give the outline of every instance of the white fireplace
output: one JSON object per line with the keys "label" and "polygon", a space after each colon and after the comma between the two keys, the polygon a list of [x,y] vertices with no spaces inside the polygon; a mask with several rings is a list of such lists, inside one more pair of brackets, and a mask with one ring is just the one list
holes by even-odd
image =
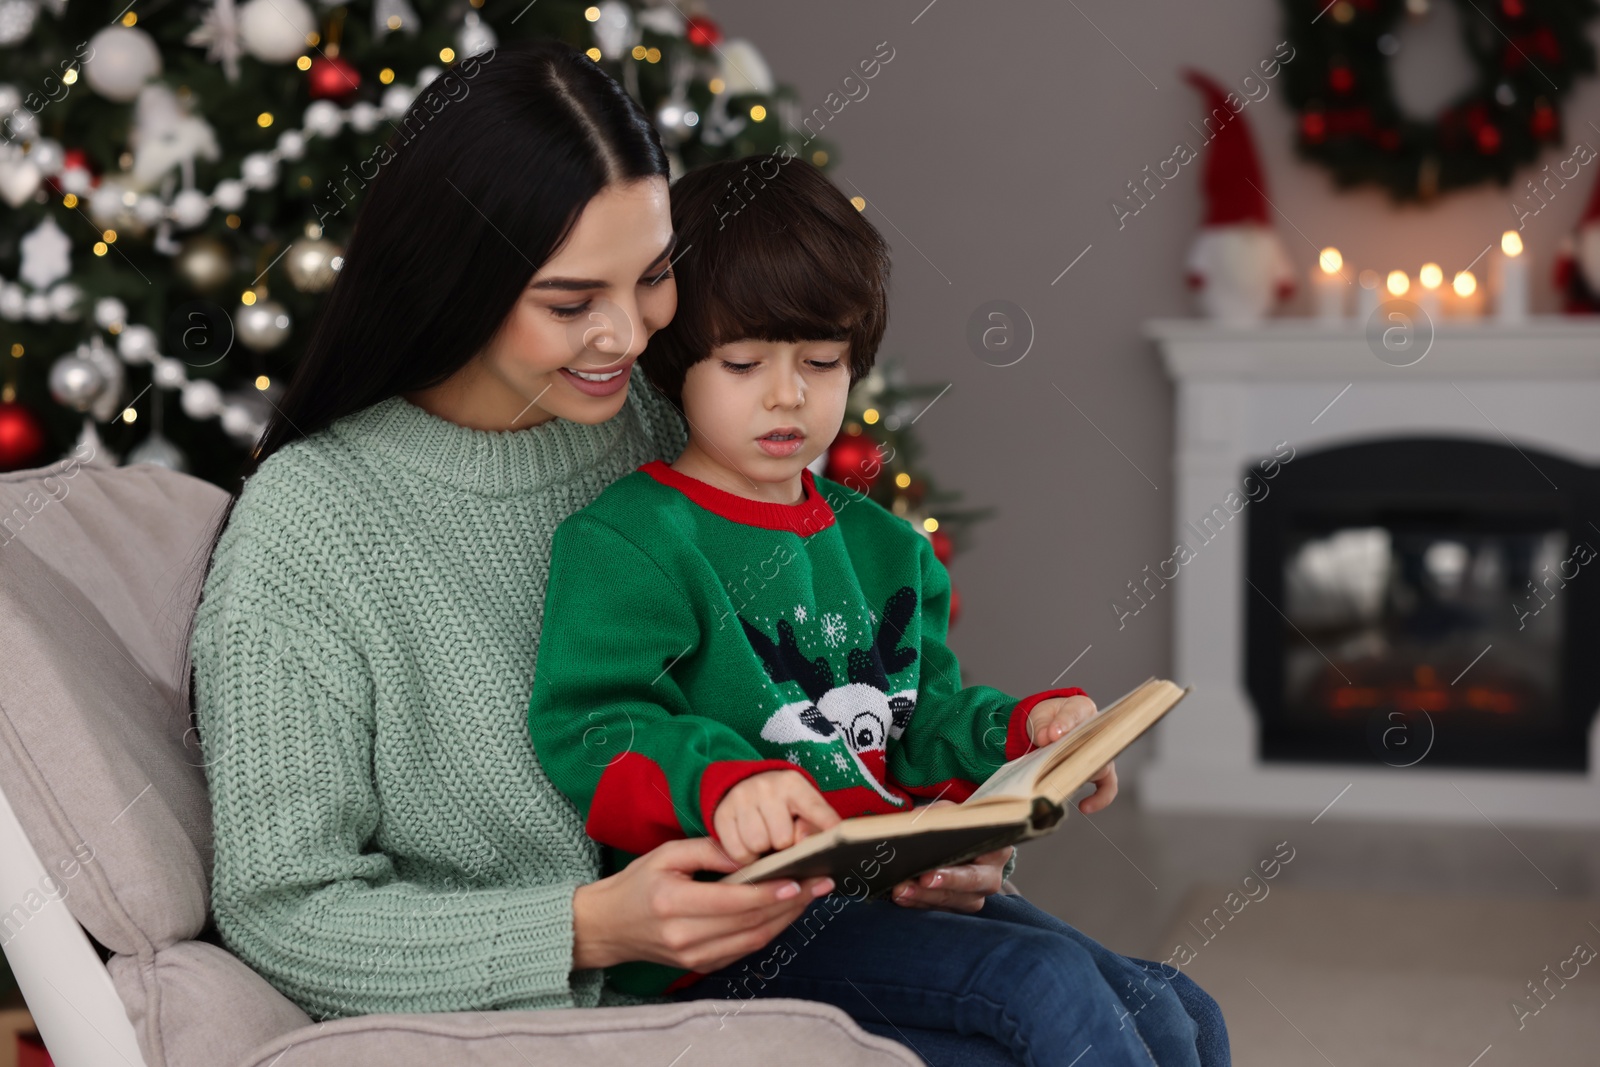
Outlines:
{"label": "white fireplace", "polygon": [[[1145,325],[1177,387],[1174,539],[1198,549],[1158,594],[1173,597],[1175,680],[1194,691],[1156,730],[1154,758],[1140,772],[1140,802],[1159,810],[1220,810],[1324,818],[1428,819],[1467,822],[1600,824],[1600,718],[1589,724],[1586,771],[1500,770],[1416,763],[1273,761],[1259,757],[1260,724],[1245,676],[1246,534],[1250,505],[1200,548],[1193,525],[1229,496],[1242,499],[1241,479],[1251,463],[1292,448],[1297,458],[1353,443],[1406,436],[1471,438],[1600,465],[1600,319],[1536,316],[1522,324],[1442,321],[1427,355],[1407,367],[1378,359],[1358,325],[1326,326],[1312,320],[1272,320],[1250,329],[1194,320],[1154,320]],[[1600,670],[1599,646],[1584,656],[1590,670]],[[1600,583],[1600,565],[1576,580]]]}

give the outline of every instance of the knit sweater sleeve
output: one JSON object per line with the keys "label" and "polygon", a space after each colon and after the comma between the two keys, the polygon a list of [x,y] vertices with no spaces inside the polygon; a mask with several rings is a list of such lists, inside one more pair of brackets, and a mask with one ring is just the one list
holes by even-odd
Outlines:
{"label": "knit sweater sleeve", "polygon": [[1004,763],[1022,755],[1032,747],[1025,723],[1030,710],[1045,698],[1082,694],[1081,688],[1050,689],[1019,698],[988,686],[961,686],[959,662],[946,644],[951,588],[948,573],[924,537],[913,535],[921,566],[919,677],[914,709],[898,741],[888,746],[888,767],[891,775],[911,793],[927,796],[939,795],[960,803]]}
{"label": "knit sweater sleeve", "polygon": [[375,672],[359,638],[358,620],[341,615],[341,570],[328,560],[325,540],[301,530],[296,537],[241,500],[218,553],[198,615],[193,646],[198,721],[206,756],[215,835],[213,903],[217,927],[229,949],[309,1013],[324,1018],[386,1012],[572,1006],[572,899],[577,881],[523,887],[424,886],[398,875],[394,860],[374,843],[380,812],[373,773]]}
{"label": "knit sweater sleeve", "polygon": [[690,836],[712,836],[712,814],[729,788],[745,778],[768,770],[800,770],[788,761],[766,759],[730,725],[694,713],[669,668],[701,645],[700,624],[690,598],[647,553],[605,521],[580,512],[560,524],[552,543],[551,567],[528,722],[538,760],[550,779],[576,806],[592,839],[639,856],[665,841]]}

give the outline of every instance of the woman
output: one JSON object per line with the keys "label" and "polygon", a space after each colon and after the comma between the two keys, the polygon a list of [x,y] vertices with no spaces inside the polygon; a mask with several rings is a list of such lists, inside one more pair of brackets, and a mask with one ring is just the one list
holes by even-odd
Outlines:
{"label": "woman", "polygon": [[[832,887],[825,878],[739,888],[692,880],[693,871],[732,869],[710,840],[670,841],[616,875],[600,879],[599,851],[537,764],[525,729],[552,531],[610,482],[653,458],[674,458],[685,440],[681,422],[632,365],[650,335],[675,313],[667,159],[647,118],[620,87],[575,49],[546,42],[513,46],[464,62],[425,91],[394,139],[363,205],[341,272],[293,381],[244,474],[247,479],[218,529],[191,641],[195,722],[205,747],[216,834],[213,897],[216,926],[227,946],[313,1016],[635,1003],[601,984],[600,967],[646,959],[707,973],[761,948]],[[899,888],[906,905],[976,911],[999,887],[1009,849]],[[948,1031],[903,1035],[927,1057],[982,1062],[997,1049]]]}

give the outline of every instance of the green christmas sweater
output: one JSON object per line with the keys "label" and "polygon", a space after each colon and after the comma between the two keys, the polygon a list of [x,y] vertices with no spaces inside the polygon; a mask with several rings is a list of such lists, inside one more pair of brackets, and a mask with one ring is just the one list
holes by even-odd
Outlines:
{"label": "green christmas sweater", "polygon": [[[576,806],[591,837],[606,846],[612,871],[670,839],[713,835],[712,814],[727,791],[744,778],[773,769],[801,770],[843,818],[910,809],[916,796],[962,801],[1005,762],[1029,750],[1026,715],[1041,699],[1082,693],[1079,688],[1051,689],[1020,699],[988,686],[961,686],[958,661],[946,645],[951,584],[929,541],[903,519],[837,483],[802,472],[805,500],[791,505],[749,500],[676,471],[658,459],[623,477],[560,525],[554,535],[544,617],[528,719],[531,738],[544,773]],[[613,988],[644,996],[672,992],[702,975],[645,961],[608,969]]]}

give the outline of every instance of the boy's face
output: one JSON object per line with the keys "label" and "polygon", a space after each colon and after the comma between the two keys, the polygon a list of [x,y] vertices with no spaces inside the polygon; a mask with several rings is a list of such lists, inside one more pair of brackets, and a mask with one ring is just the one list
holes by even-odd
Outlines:
{"label": "boy's face", "polygon": [[746,339],[714,347],[709,357],[688,368],[680,397],[690,429],[691,445],[708,461],[735,471],[754,482],[783,482],[795,477],[829,447],[841,428],[850,386],[849,341],[772,342]]}

